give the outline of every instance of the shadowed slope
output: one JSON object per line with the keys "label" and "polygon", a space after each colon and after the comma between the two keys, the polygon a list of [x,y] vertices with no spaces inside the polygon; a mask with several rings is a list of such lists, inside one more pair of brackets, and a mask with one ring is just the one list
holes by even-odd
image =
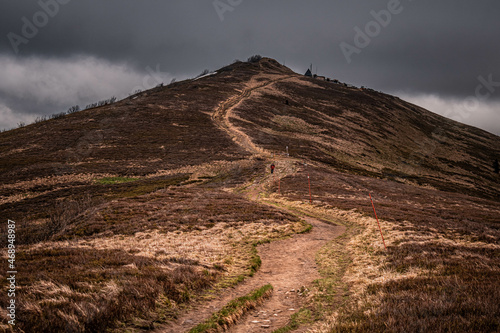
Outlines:
{"label": "shadowed slope", "polygon": [[[264,86],[242,98],[227,116],[231,123],[241,128],[254,144],[271,151],[284,151],[286,145],[292,154],[325,163],[339,170],[400,181],[431,185],[444,190],[459,191],[491,197],[498,197],[497,175],[492,172],[492,163],[500,154],[499,137],[487,132],[449,120],[392,96],[366,89],[360,89],[305,77],[297,74],[268,57],[256,63],[238,62],[220,69],[217,74],[153,89],[131,97],[114,104],[81,112],[0,134],[0,178],[4,183],[50,175],[96,172],[107,172],[128,175],[146,175],[160,170],[218,160],[234,160],[249,156],[211,117],[223,102],[242,94],[253,85]],[[287,80],[271,81],[289,76]]]}
{"label": "shadowed slope", "polygon": [[[190,301],[218,282],[218,288],[230,286],[253,275],[260,262],[253,245],[299,232],[304,226],[293,213],[300,211],[322,219],[345,221],[349,230],[360,229],[360,235],[352,233],[325,248],[322,273],[323,282],[333,284],[324,291],[352,290],[352,304],[356,304],[363,290],[394,290],[407,295],[405,280],[419,299],[393,307],[394,298],[386,298],[387,309],[404,309],[441,290],[427,291],[421,286],[452,282],[447,303],[452,305],[436,317],[445,323],[450,308],[458,326],[464,305],[454,300],[464,299],[481,305],[479,313],[468,312],[469,328],[496,328],[497,301],[498,261],[494,251],[498,246],[498,203],[491,199],[499,196],[498,179],[490,164],[499,154],[499,137],[446,119],[394,97],[380,93],[307,78],[297,74],[273,60],[267,58],[251,63],[237,62],[219,70],[216,74],[152,89],[107,106],[87,110],[0,134],[0,210],[3,216],[16,221],[16,255],[24,270],[19,277],[19,323],[28,331],[49,331],[55,327],[78,331],[92,331],[115,327],[117,332],[132,329],[149,330],[176,318]],[[388,252],[382,251],[375,225],[366,193],[373,194],[382,227],[387,234]],[[424,269],[417,272],[427,278],[414,280],[404,272],[426,263],[425,255],[443,261],[428,266],[440,275],[435,279]],[[269,175],[270,153],[282,153],[287,145],[292,158],[275,156],[276,173]],[[366,312],[361,302],[356,311],[347,311],[343,316],[356,323]],[[392,317],[389,311],[373,317],[373,325],[385,324],[380,318]],[[265,197],[282,209],[251,202]],[[412,242],[430,241],[430,255]],[[309,198],[307,179],[312,176],[312,205],[303,203]],[[352,285],[334,285],[340,277],[350,279]],[[7,226],[0,225],[5,253]],[[369,285],[372,274],[382,277],[376,285]],[[484,326],[474,323],[484,316],[491,318]],[[2,274],[0,287],[5,289],[9,281]],[[7,305],[8,298],[5,292],[0,302]],[[384,283],[389,274],[395,284]],[[423,317],[412,310],[413,319]],[[461,258],[449,256],[451,249]],[[311,235],[320,230],[316,224]],[[287,253],[278,249],[269,253]],[[435,324],[432,320],[419,326]],[[494,295],[484,301],[483,295]]]}
{"label": "shadowed slope", "polygon": [[499,197],[498,175],[493,172],[492,162],[500,155],[500,138],[488,132],[450,120],[392,96],[366,89],[353,88],[331,82],[325,82],[298,75],[292,78],[274,83],[251,95],[233,110],[230,121],[250,137],[256,145],[272,151],[284,152],[287,145],[292,155],[324,163],[340,171],[435,187],[442,190],[465,193],[495,198]]}

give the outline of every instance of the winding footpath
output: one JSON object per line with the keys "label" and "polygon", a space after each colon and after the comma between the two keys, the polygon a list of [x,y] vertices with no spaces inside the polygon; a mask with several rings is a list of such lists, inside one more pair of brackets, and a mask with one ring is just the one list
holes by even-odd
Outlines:
{"label": "winding footpath", "polygon": [[[272,296],[258,308],[243,316],[228,332],[270,332],[286,325],[291,315],[299,310],[304,304],[303,291],[308,289],[312,282],[320,277],[316,266],[315,255],[319,249],[331,240],[339,236],[345,231],[345,227],[328,224],[310,216],[299,216],[313,227],[311,232],[293,236],[289,238],[258,246],[258,253],[262,261],[259,271],[252,277],[232,288],[222,291],[216,299],[209,301],[198,306],[190,312],[185,314],[170,326],[161,330],[161,332],[185,332],[209,318],[214,312],[218,311],[233,299],[243,296],[266,284],[271,284],[274,289]],[[270,158],[272,154],[255,145],[247,135],[230,123],[229,119],[231,112],[235,108],[255,91],[269,86],[276,82],[285,80],[291,76],[281,76],[245,89],[242,93],[222,103],[212,117],[216,124],[230,135],[235,142],[252,154]],[[275,179],[269,175],[264,175],[246,186],[248,199],[264,204],[268,204],[261,201],[260,196]],[[276,164],[279,171],[275,176],[282,178],[295,172],[292,159],[277,159]],[[292,212],[285,208],[280,208],[285,212],[297,215],[297,212]]]}
{"label": "winding footpath", "polygon": [[270,156],[270,153],[254,144],[248,136],[236,127],[231,124],[229,120],[232,111],[243,101],[251,96],[252,92],[265,88],[273,84],[293,77],[290,75],[284,75],[277,78],[271,78],[265,82],[253,85],[243,90],[241,94],[235,96],[221,103],[212,116],[213,120],[217,126],[229,134],[230,136],[236,143],[249,152],[254,155],[266,155]]}

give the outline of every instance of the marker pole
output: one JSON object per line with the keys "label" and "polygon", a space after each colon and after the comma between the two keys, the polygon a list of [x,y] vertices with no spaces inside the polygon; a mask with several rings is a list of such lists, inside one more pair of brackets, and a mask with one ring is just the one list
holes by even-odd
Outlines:
{"label": "marker pole", "polygon": [[308,173],[308,178],[309,192],[310,204],[312,204],[312,197],[311,192],[310,177]]}
{"label": "marker pole", "polygon": [[378,225],[379,229],[383,242],[385,248],[387,251],[387,249],[383,235],[381,229],[380,225],[376,212],[373,201],[371,195],[371,193],[369,193],[370,198],[374,212]]}

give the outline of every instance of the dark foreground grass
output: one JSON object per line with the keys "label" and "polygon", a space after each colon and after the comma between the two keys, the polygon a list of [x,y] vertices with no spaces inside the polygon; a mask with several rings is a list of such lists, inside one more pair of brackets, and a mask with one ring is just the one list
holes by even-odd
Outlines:
{"label": "dark foreground grass", "polygon": [[[215,224],[223,223],[229,227],[258,222],[264,225],[271,223],[297,224],[298,218],[263,205],[259,205],[232,194],[211,189],[184,189],[177,186],[171,189],[164,189],[140,196],[124,197],[95,206],[91,199],[65,204],[57,209],[50,223],[54,225],[50,239],[62,242],[27,242],[18,248],[16,259],[23,271],[18,277],[19,294],[16,298],[18,322],[17,327],[27,332],[102,332],[107,329],[121,331],[129,329],[150,330],[175,318],[189,302],[224,279],[224,267],[217,262],[212,265],[185,258],[181,253],[177,257],[165,256],[158,250],[154,256],[138,255],[139,250],[116,248],[115,240],[125,238],[139,242],[148,242],[148,238],[133,237],[139,232],[158,230],[165,237],[171,231],[182,233],[213,228]],[[249,247],[244,266],[235,275],[243,272],[241,279],[254,274],[260,266],[261,262],[256,249],[259,240],[249,240],[240,245]],[[0,289],[6,291],[7,285],[6,276],[0,274]],[[0,294],[0,305],[6,306],[8,299],[7,292]],[[8,327],[4,317],[0,323],[0,332]],[[141,182],[112,185],[120,187]],[[82,236],[86,238],[84,242],[75,241]]]}
{"label": "dark foreground grass", "polygon": [[[215,269],[202,267],[193,261],[173,262],[169,259],[161,260],[134,255],[122,250],[102,250],[79,248],[53,248],[18,252],[16,259],[21,262],[24,274],[19,274],[17,282],[21,288],[16,298],[17,310],[15,327],[25,332],[103,332],[108,328],[116,327],[122,321],[127,321],[135,317],[140,317],[147,328],[153,328],[155,322],[161,320],[158,310],[187,303],[193,294],[210,286],[220,272]],[[7,304],[7,293],[1,293],[0,300],[2,304]],[[2,279],[1,288],[5,290],[5,279]]]}
{"label": "dark foreground grass", "polygon": [[243,314],[259,305],[272,294],[273,288],[270,284],[268,284],[242,297],[240,297],[230,302],[218,312],[213,314],[209,319],[193,328],[188,332],[192,333],[217,332],[223,331],[236,322]]}
{"label": "dark foreground grass", "polygon": [[[331,318],[324,332],[500,332],[500,250],[499,206],[497,202],[467,195],[415,187],[399,183],[316,170],[310,174],[319,180],[313,187],[313,195],[318,207],[325,208],[332,207],[334,211],[341,209],[354,225],[358,225],[364,230],[363,216],[374,217],[368,194],[372,193],[387,244],[387,250],[373,251],[378,246],[371,242],[379,241],[378,237],[362,237],[359,244],[344,242],[344,249],[340,251],[319,252],[317,260],[323,258],[318,264],[324,278],[318,281],[320,303],[325,308],[330,304],[337,314],[325,315]],[[353,281],[357,289],[363,279],[358,280],[348,268],[367,260],[367,256],[374,265],[366,271],[378,282],[365,284],[360,292],[342,281]],[[303,175],[282,179],[281,188],[283,194],[290,199],[307,198],[307,193],[292,191],[294,187],[305,179]],[[322,262],[327,264],[338,252],[339,260],[332,260],[332,270],[324,269]]]}
{"label": "dark foreground grass", "polygon": [[500,279],[500,266],[498,249],[482,247],[456,246],[429,241],[421,244],[411,243],[388,247],[389,262],[385,268],[403,273],[411,269],[421,269],[424,273],[417,276],[394,280],[384,283],[372,284],[368,286],[361,302],[351,303],[342,310],[332,332],[357,332],[361,331],[384,332],[498,332],[500,328],[500,291],[498,287]]}

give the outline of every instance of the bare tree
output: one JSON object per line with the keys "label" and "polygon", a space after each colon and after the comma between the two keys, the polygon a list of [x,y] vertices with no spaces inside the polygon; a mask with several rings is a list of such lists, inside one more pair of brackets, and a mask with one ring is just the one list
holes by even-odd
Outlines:
{"label": "bare tree", "polygon": [[77,105],[70,107],[67,112],[69,114],[74,113],[80,111],[80,107]]}
{"label": "bare tree", "polygon": [[194,78],[196,78],[206,75],[210,73],[210,70],[208,69],[206,69],[202,71],[199,75]]}
{"label": "bare tree", "polygon": [[254,55],[248,58],[248,62],[252,63],[259,62],[262,58],[262,56],[260,55]]}

